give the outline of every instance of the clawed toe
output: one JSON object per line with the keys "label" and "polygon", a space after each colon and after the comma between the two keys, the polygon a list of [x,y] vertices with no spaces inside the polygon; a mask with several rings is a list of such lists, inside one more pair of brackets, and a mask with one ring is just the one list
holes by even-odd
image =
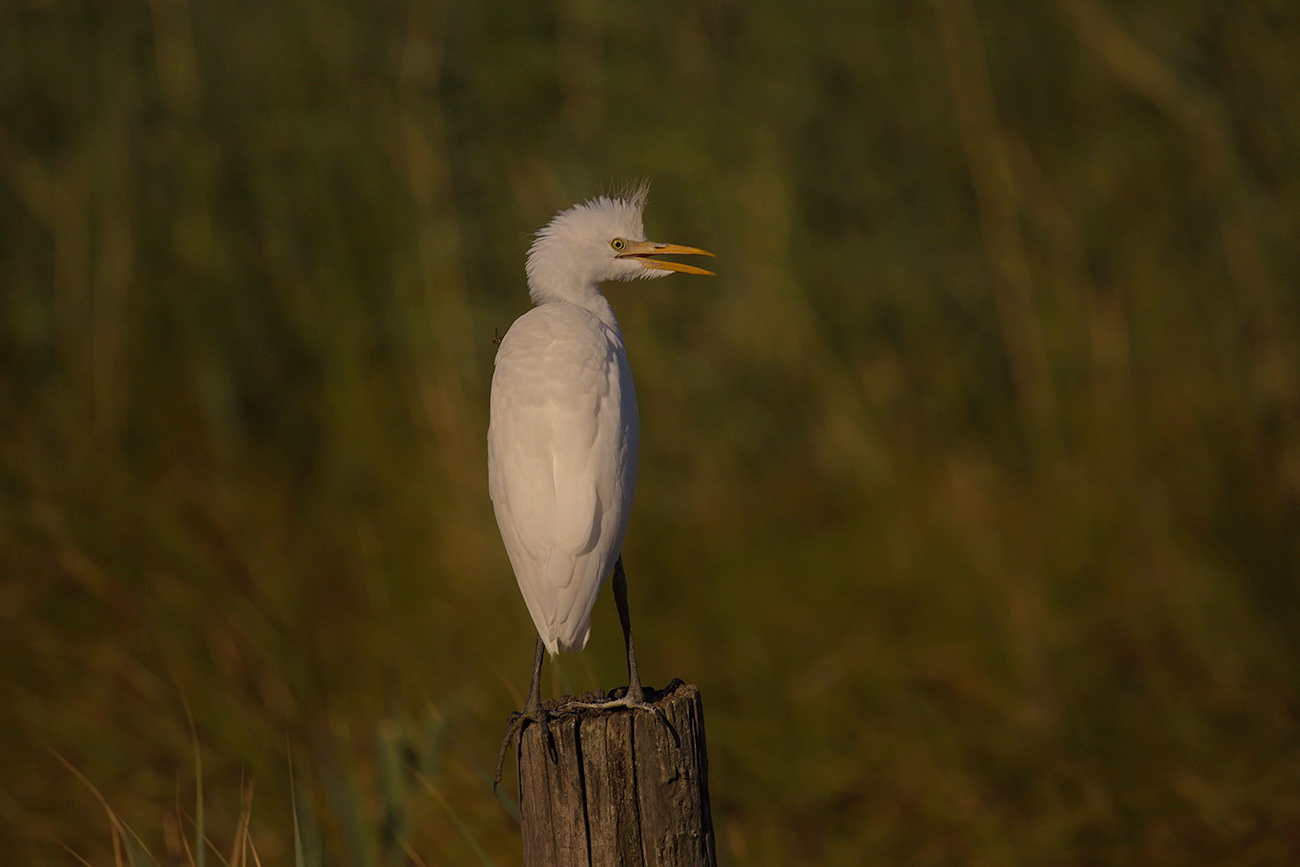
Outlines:
{"label": "clawed toe", "polygon": [[654,704],[645,700],[643,694],[639,695],[627,690],[622,696],[593,701],[570,700],[559,707],[557,711],[563,713],[575,713],[580,710],[590,710],[605,711],[623,709],[637,710],[652,714],[662,723],[672,736],[675,746],[680,747],[680,737],[662,709]]}
{"label": "clawed toe", "polygon": [[533,722],[541,727],[544,741],[552,762],[558,762],[558,754],[549,724],[550,719],[561,714],[550,712],[540,706],[534,709],[527,709],[512,713],[508,723],[507,731],[502,741],[496,764],[492,787],[494,795],[499,785],[506,754],[516,737],[522,738],[523,732],[529,722]]}

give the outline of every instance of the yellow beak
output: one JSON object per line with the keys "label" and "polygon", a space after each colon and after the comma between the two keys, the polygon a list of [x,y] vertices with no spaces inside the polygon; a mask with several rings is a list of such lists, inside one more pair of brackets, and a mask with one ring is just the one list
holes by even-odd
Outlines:
{"label": "yellow beak", "polygon": [[617,258],[636,258],[644,268],[671,271],[676,271],[691,274],[712,276],[713,272],[692,265],[647,258],[652,255],[700,255],[714,257],[712,253],[698,248],[680,245],[644,241],[642,242],[629,242],[627,249],[623,252],[618,254]]}

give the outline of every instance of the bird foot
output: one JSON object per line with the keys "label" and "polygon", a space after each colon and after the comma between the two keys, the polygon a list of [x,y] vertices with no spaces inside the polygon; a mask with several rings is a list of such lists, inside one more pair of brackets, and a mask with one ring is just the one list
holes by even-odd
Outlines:
{"label": "bird foot", "polygon": [[[589,701],[569,700],[556,709],[561,713],[573,713],[579,710],[590,710],[605,711],[617,709],[637,710],[653,714],[667,729],[672,736],[676,746],[680,748],[680,738],[663,710],[655,704],[646,700],[644,689],[638,685],[634,687],[623,688],[621,696],[612,696],[603,700]],[[675,689],[682,681],[675,679],[663,692],[668,693]]]}
{"label": "bird foot", "polygon": [[536,723],[541,727],[544,741],[552,762],[558,762],[558,755],[553,736],[550,730],[549,721],[560,714],[550,712],[539,704],[532,707],[527,707],[522,711],[512,713],[509,720],[507,731],[502,741],[496,764],[492,787],[494,796],[500,783],[505,757],[511,745],[517,737],[522,738],[523,731],[530,722]]}

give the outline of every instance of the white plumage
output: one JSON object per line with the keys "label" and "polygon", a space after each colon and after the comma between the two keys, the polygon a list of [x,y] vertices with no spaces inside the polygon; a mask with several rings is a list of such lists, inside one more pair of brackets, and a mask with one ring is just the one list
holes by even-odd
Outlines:
{"label": "white plumage", "polygon": [[554,302],[535,307],[516,322],[499,346],[493,383],[489,437],[489,486],[503,540],[528,610],[549,653],[582,649],[588,640],[591,610],[603,579],[610,574],[626,533],[637,469],[638,414],[634,389],[617,323],[575,303]]}
{"label": "white plumage", "polygon": [[499,344],[493,376],[488,440],[489,488],[501,534],[522,594],[542,642],[551,654],[583,649],[589,637],[592,606],[621,552],[637,476],[639,423],[635,393],[621,334],[612,309],[599,290],[600,282],[665,276],[672,271],[711,273],[692,266],[646,258],[652,254],[710,254],[695,248],[646,241],[642,222],[645,188],[623,198],[600,197],[561,212],[539,232],[529,252],[526,269],[530,294],[536,306],[516,321]]}

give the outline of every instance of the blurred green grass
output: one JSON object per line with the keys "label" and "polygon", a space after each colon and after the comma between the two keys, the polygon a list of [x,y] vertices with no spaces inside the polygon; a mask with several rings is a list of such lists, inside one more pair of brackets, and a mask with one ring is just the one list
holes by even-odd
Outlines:
{"label": "blurred green grass", "polygon": [[[111,830],[96,800],[43,746],[76,765],[163,862],[193,830],[192,709],[203,759],[206,831],[234,840],[252,777],[251,833],[263,863],[287,863],[294,853],[290,749],[309,863],[511,863],[519,857],[515,821],[486,785],[502,724],[525,690],[532,633],[491,520],[483,466],[493,335],[527,307],[521,264],[529,235],[557,209],[628,179],[652,177],[651,235],[717,251],[719,278],[610,288],[628,340],[643,410],[642,478],[626,551],[642,662],[651,683],[681,676],[701,684],[708,709],[716,824],[724,857],[737,863],[1274,864],[1300,859],[1300,254],[1299,14],[1290,4],[931,3],[919,6],[710,2],[606,7],[568,0],[552,4],[43,2],[0,9],[0,673],[0,862],[70,864],[57,839],[97,864],[111,860]],[[561,659],[551,687],[613,687],[623,675],[613,604],[601,603],[589,651]]]}

